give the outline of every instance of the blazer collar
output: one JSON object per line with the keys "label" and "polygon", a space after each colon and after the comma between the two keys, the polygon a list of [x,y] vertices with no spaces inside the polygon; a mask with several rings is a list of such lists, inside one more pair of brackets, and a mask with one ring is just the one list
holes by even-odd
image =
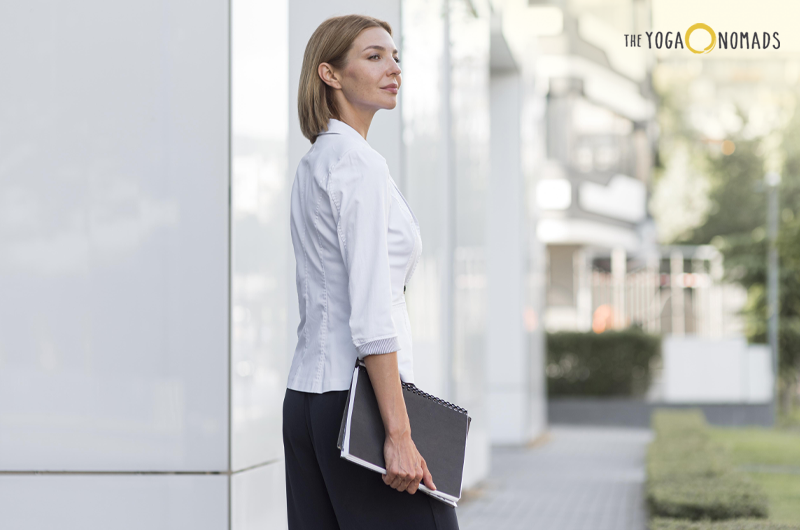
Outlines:
{"label": "blazer collar", "polygon": [[368,145],[368,142],[361,136],[359,132],[344,122],[334,118],[330,118],[328,123],[327,130],[319,133],[319,135],[330,134],[338,134],[352,138],[362,142]]}

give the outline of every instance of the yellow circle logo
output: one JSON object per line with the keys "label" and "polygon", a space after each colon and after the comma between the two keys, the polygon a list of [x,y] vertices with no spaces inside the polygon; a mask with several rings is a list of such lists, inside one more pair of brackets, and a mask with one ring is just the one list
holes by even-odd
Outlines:
{"label": "yellow circle logo", "polygon": [[[698,23],[691,26],[687,31],[685,35],[685,43],[687,48],[692,52],[696,54],[708,53],[713,50],[716,44],[716,36],[714,31],[707,25],[703,23]],[[711,41],[709,45],[703,50],[697,50],[691,47],[690,42],[690,37],[692,32],[697,29],[702,29],[708,32],[711,37]]]}

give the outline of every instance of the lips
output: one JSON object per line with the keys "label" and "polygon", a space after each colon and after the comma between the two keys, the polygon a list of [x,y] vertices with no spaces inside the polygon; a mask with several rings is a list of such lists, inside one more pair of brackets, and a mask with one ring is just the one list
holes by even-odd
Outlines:
{"label": "lips", "polygon": [[391,92],[395,94],[399,91],[398,90],[399,86],[395,84],[391,84],[380,88]]}

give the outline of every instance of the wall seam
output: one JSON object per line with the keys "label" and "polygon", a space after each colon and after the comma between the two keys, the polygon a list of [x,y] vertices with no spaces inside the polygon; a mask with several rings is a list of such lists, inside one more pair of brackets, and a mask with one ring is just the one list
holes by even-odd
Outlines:
{"label": "wall seam", "polygon": [[232,241],[232,223],[233,219],[232,204],[232,175],[233,171],[232,162],[232,71],[232,6],[233,0],[227,0],[227,23],[228,31],[227,38],[228,42],[227,55],[228,60],[227,69],[227,78],[228,86],[227,101],[228,123],[227,139],[228,171],[227,177],[228,181],[228,296],[228,317],[227,378],[227,407],[228,411],[227,426],[227,436],[228,440],[227,447],[227,490],[228,530],[232,530],[232,477],[233,473],[232,460],[232,360]]}

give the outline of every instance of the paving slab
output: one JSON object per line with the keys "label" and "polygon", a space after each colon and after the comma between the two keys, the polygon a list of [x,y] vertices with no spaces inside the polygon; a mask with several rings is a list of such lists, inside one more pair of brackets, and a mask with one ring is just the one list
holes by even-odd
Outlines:
{"label": "paving slab", "polygon": [[550,429],[540,442],[531,447],[495,447],[492,451],[490,476],[476,488],[465,492],[457,510],[460,530],[646,530],[647,514],[644,500],[645,460],[646,446],[653,437],[648,429],[556,426]]}

